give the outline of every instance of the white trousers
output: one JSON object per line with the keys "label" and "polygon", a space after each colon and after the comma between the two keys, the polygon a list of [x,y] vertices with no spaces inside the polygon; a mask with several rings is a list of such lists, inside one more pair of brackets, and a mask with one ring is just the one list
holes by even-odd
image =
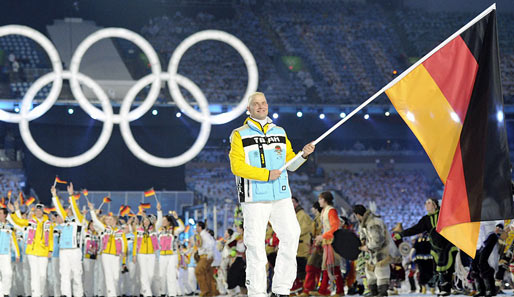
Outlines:
{"label": "white trousers", "polygon": [[11,255],[9,254],[5,254],[7,255],[0,255],[0,263],[1,285],[1,294],[5,296],[6,295],[10,295],[10,293],[12,281],[13,272],[11,260]]}
{"label": "white trousers", "polygon": [[160,255],[159,260],[159,266],[160,288],[159,295],[177,296],[178,292],[178,257],[175,253],[175,255]]}
{"label": "white trousers", "polygon": [[188,267],[187,270],[187,282],[188,288],[185,289],[191,289],[191,292],[197,292],[197,284],[195,271],[195,267]]}
{"label": "white trousers", "polygon": [[95,266],[96,260],[94,259],[84,258],[83,263],[83,285],[84,293],[86,297],[91,297],[95,295],[94,286],[95,274]]}
{"label": "white trousers", "polygon": [[283,295],[288,295],[295,279],[297,270],[296,255],[301,231],[291,199],[289,198],[268,202],[264,202],[242,203],[242,208],[244,220],[244,242],[247,248],[246,253],[246,283],[249,297],[267,297],[267,280],[266,265],[268,261],[265,249],[265,240],[267,225],[269,221],[279,240],[278,251],[274,271],[274,276],[272,282],[272,293]]}
{"label": "white trousers", "polygon": [[[83,272],[82,263],[82,253],[81,249],[77,248],[71,249],[60,249],[59,259],[60,265],[59,269],[61,277],[61,296],[65,296],[69,297],[74,296],[83,296],[82,276]],[[72,292],[72,283],[73,285],[73,295]]]}
{"label": "white trousers", "polygon": [[137,268],[136,264],[131,261],[130,262],[127,258],[127,266],[128,272],[122,274],[122,295],[131,296],[137,296],[139,295],[138,286],[139,280],[138,282]]}
{"label": "white trousers", "polygon": [[120,269],[120,257],[116,255],[108,254],[102,254],[101,257],[103,271],[105,283],[106,293],[106,297],[117,297],[117,288],[119,279]]}
{"label": "white trousers", "polygon": [[101,259],[101,255],[99,255],[96,261],[94,269],[95,270],[94,283],[94,290],[95,294],[93,295],[102,296],[106,296],[105,275],[104,277],[103,263]]}
{"label": "white trousers", "polygon": [[47,272],[48,277],[47,280],[47,285],[46,294],[50,296],[61,296],[60,281],[59,262],[60,264],[59,258],[55,257],[51,257],[53,258],[49,258],[49,260]]}
{"label": "white trousers", "polygon": [[151,287],[153,279],[155,266],[155,254],[137,254],[137,262],[139,269],[139,277],[141,289],[140,290],[140,294],[144,296],[153,296],[152,293]]}
{"label": "white trousers", "polygon": [[31,285],[31,297],[39,297],[43,296],[43,292],[45,292],[45,288],[47,276],[48,257],[43,257],[31,255],[27,255],[30,267]]}
{"label": "white trousers", "polygon": [[188,289],[185,289],[189,287],[187,283],[187,270],[183,269],[184,268],[179,268],[178,271],[178,295],[181,296],[191,293],[192,291]]}

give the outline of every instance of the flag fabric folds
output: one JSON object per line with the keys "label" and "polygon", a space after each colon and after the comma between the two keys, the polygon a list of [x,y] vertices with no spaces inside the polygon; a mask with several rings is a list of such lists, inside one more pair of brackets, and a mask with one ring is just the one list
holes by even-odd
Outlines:
{"label": "flag fabric folds", "polygon": [[103,202],[101,203],[110,203],[112,201],[110,197],[108,196],[107,196],[103,198]]}
{"label": "flag fabric folds", "polygon": [[57,175],[55,178],[55,183],[66,184],[67,184],[67,182],[63,180],[61,180]]}
{"label": "flag fabric folds", "polygon": [[505,124],[503,116],[503,100],[500,81],[499,58],[496,24],[496,10],[493,9],[430,56],[385,92],[400,115],[423,146],[445,187],[437,229],[443,236],[473,258],[477,248],[481,222],[486,221],[501,220],[514,217],[511,186],[509,152]]}
{"label": "flag fabric folds", "polygon": [[151,206],[151,204],[149,203],[141,203],[140,206],[142,209],[149,209]]}

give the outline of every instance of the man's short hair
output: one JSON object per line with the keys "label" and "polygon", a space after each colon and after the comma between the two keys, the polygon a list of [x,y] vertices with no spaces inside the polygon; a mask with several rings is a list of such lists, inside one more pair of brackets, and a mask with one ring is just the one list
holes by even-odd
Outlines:
{"label": "man's short hair", "polygon": [[358,204],[353,207],[353,212],[356,214],[363,216],[366,211],[366,209],[363,205],[359,204]]}
{"label": "man's short hair", "polygon": [[294,196],[292,196],[291,199],[295,201],[297,203],[299,203],[299,200]]}
{"label": "man's short hair", "polygon": [[265,96],[264,93],[260,92],[255,92],[251,94],[248,98],[248,106],[249,106],[255,97],[259,95],[264,96]]}
{"label": "man's short hair", "polygon": [[204,231],[206,226],[205,222],[201,221],[199,221],[198,223],[197,221],[197,226],[201,227]]}

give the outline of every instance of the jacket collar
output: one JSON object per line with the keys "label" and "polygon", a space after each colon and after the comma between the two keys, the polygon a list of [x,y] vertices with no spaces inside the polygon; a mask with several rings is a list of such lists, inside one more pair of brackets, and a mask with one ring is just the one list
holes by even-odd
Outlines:
{"label": "jacket collar", "polygon": [[264,126],[264,128],[261,124],[250,117],[249,117],[245,120],[244,124],[246,124],[251,128],[262,133],[265,133],[274,127],[275,127],[271,119],[272,118],[266,117],[267,122]]}

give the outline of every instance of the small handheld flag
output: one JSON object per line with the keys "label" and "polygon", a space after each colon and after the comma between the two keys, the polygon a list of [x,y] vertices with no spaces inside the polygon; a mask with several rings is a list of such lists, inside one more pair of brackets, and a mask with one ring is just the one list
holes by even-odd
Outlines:
{"label": "small handheld flag", "polygon": [[22,205],[24,204],[24,199],[23,192],[19,192],[19,198],[18,196],[19,200],[19,204]]}
{"label": "small handheld flag", "polygon": [[126,205],[128,206],[124,206],[122,210],[121,209],[120,214],[121,216],[125,216],[129,215],[129,214],[131,210],[130,206]]}
{"label": "small handheld flag", "polygon": [[101,208],[104,204],[105,203],[110,203],[112,201],[110,197],[108,196],[107,196],[103,198],[103,200],[98,209],[102,209]]}
{"label": "small handheld flag", "polygon": [[145,191],[144,193],[144,197],[155,196],[155,192],[153,188],[150,189]]}
{"label": "small handheld flag", "polygon": [[147,197],[154,196],[155,199],[158,204],[159,202],[156,195],[154,188],[153,187],[148,190],[144,192],[144,197]]}
{"label": "small handheld flag", "polygon": [[25,201],[25,205],[28,206],[29,206],[33,203],[34,203],[36,199],[35,198],[31,196],[32,197],[30,197]]}
{"label": "small handheld flag", "polygon": [[89,204],[90,202],[88,198],[88,190],[87,189],[83,189],[82,192],[86,199]]}
{"label": "small handheld flag", "polygon": [[55,187],[56,183],[65,184],[67,184],[67,182],[63,180],[62,180],[57,176],[56,176],[54,181],[54,185]]}

